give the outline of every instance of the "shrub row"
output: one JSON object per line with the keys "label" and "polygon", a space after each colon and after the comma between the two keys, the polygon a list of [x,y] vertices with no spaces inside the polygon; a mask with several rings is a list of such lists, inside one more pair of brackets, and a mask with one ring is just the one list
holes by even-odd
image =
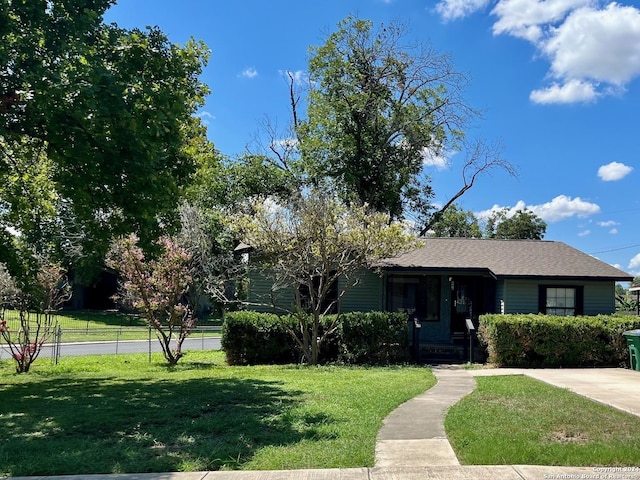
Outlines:
{"label": "shrub row", "polygon": [[515,314],[511,315],[481,315],[478,333],[479,340],[487,347],[489,362],[501,366],[538,367],[580,367],[629,366],[628,351],[623,331],[640,328],[640,318],[636,316],[599,316],[565,317],[528,314]]}
{"label": "shrub row", "polygon": [[[325,342],[322,346],[320,354],[321,363],[338,362],[348,364],[368,364],[375,365],[401,363],[408,361],[408,351],[407,318],[405,314],[382,312],[351,312],[340,315],[339,326]],[[274,314],[248,311],[226,313],[222,331],[222,348],[230,365],[271,364],[280,364],[296,362],[300,356],[294,340],[289,333],[286,326],[297,328],[297,320],[291,316],[278,316]],[[324,325],[336,319],[332,316],[327,316]]]}
{"label": "shrub row", "polygon": [[295,345],[282,322],[290,322],[291,325],[295,325],[295,320],[289,317],[280,317],[274,314],[249,311],[226,312],[222,328],[221,347],[225,353],[228,365],[282,364],[295,362],[297,357]]}
{"label": "shrub row", "polygon": [[405,363],[409,360],[407,314],[387,312],[350,312],[342,315],[337,337],[338,357],[339,362],[350,364],[364,364],[379,365]]}

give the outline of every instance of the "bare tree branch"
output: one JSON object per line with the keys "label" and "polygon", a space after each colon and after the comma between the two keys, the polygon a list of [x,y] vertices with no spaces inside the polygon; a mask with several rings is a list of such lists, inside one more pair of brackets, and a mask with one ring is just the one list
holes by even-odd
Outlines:
{"label": "bare tree branch", "polygon": [[514,165],[503,158],[500,153],[502,148],[498,145],[489,146],[481,141],[477,141],[470,150],[465,163],[462,169],[462,177],[463,185],[443,206],[431,215],[429,219],[421,229],[419,235],[424,236],[441,217],[444,212],[457,200],[469,190],[473,187],[478,177],[485,174],[489,174],[495,170],[502,170],[512,176],[517,176],[517,171]]}

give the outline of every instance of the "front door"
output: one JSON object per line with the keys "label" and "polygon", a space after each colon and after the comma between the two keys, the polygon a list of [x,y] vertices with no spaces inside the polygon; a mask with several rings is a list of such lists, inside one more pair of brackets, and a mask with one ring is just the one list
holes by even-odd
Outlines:
{"label": "front door", "polygon": [[476,287],[476,282],[471,279],[463,277],[453,277],[451,281],[452,282],[451,295],[451,327],[450,331],[451,335],[462,334],[466,331],[466,319],[472,318],[473,314],[474,295]]}
{"label": "front door", "polygon": [[496,300],[496,280],[489,277],[469,276],[455,276],[450,277],[451,287],[450,286],[451,294],[451,335],[466,332],[466,319],[473,319],[477,328],[477,320],[480,315],[487,313],[494,313]]}

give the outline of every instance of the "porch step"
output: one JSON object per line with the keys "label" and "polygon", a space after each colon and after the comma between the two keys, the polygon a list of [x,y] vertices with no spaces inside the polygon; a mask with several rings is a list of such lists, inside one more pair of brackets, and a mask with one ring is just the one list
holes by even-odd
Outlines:
{"label": "porch step", "polygon": [[447,344],[422,344],[420,347],[420,361],[424,363],[465,363],[464,354],[465,350],[463,346]]}

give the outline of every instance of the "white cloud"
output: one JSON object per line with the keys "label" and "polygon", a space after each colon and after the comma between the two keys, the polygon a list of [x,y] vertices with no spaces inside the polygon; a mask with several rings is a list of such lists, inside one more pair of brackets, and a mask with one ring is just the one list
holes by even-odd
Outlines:
{"label": "white cloud", "polygon": [[291,151],[295,150],[298,146],[298,139],[291,137],[285,138],[275,140],[271,142],[270,147],[280,151]]}
{"label": "white cloud", "polygon": [[194,116],[201,119],[203,125],[208,125],[210,124],[210,120],[215,120],[215,116],[210,113],[210,112],[205,111],[201,111],[197,113]]}
{"label": "white cloud", "polygon": [[304,85],[308,83],[309,79],[307,72],[303,70],[298,70],[294,71],[288,70],[279,70],[278,73],[282,76],[286,78],[287,82],[289,81],[289,78],[292,78],[295,85]]}
{"label": "white cloud", "polygon": [[640,253],[639,253],[633,257],[630,261],[628,267],[630,269],[634,269],[632,270],[639,269],[640,271]]}
{"label": "white cloud", "polygon": [[624,85],[640,74],[640,12],[637,8],[610,3],[605,9],[586,7],[575,9],[560,26],[551,30],[551,37],[543,43],[542,49],[551,59],[551,72],[556,78],[588,79],[598,82],[605,82],[618,86]]}
{"label": "white cloud", "polygon": [[599,96],[624,91],[624,86],[632,80],[640,75],[640,10],[634,7],[611,3],[603,9],[592,6],[585,6],[572,10],[566,18],[557,26],[551,24],[546,26],[546,34],[534,43],[550,60],[550,76],[560,81],[563,87],[555,90],[556,81],[551,87],[531,93],[531,100],[540,103],[564,103],[594,100]]}
{"label": "white cloud", "polygon": [[[565,195],[559,195],[549,202],[538,205],[528,205],[522,200],[518,201],[514,207],[505,207],[509,209],[507,216],[510,217],[518,210],[529,210],[546,222],[555,222],[567,219],[575,216],[583,218],[600,212],[600,207],[596,204],[582,200],[580,197],[572,198]],[[492,213],[506,208],[495,205],[492,208],[476,213],[477,217],[482,220],[486,220]]]}
{"label": "white cloud", "polygon": [[423,164],[426,166],[433,167],[439,171],[448,169],[451,166],[450,159],[456,152],[454,151],[446,151],[438,154],[427,148],[423,148],[422,152]]}
{"label": "white cloud", "polygon": [[440,0],[436,5],[435,10],[446,21],[465,17],[483,8],[489,4],[491,0]]}
{"label": "white cloud", "polygon": [[531,91],[530,98],[534,103],[544,104],[561,103],[565,104],[569,103],[584,102],[589,102],[595,100],[599,95],[595,89],[595,85],[589,82],[575,79],[561,85],[554,83],[550,86],[543,89]]}
{"label": "white cloud", "polygon": [[579,238],[580,237],[584,237],[587,236],[592,232],[589,230],[585,230],[583,231],[578,233]]}
{"label": "white cloud", "polygon": [[611,227],[619,224],[620,223],[612,220],[609,221],[603,221],[597,222],[597,225],[604,228]]}
{"label": "white cloud", "polygon": [[435,9],[446,20],[460,19],[492,3],[491,14],[497,18],[493,26],[493,35],[509,35],[529,41],[550,63],[548,78],[551,83],[530,93],[531,101],[542,104],[586,102],[596,100],[603,96],[622,93],[630,82],[640,76],[640,8],[612,2],[603,7],[600,0],[440,0]]}
{"label": "white cloud", "polygon": [[613,235],[618,234],[618,229],[616,228],[610,229],[608,233]]}
{"label": "white cloud", "polygon": [[608,164],[601,166],[598,170],[598,176],[604,181],[615,181],[619,180],[623,178],[631,172],[633,168],[622,163],[616,162],[612,162]]}
{"label": "white cloud", "polygon": [[588,5],[592,0],[549,0],[545,1],[533,0],[500,0],[491,12],[499,18],[493,27],[493,34],[509,34],[516,37],[523,38],[532,42],[537,42],[544,34],[543,26],[557,22],[565,18],[570,11],[578,7]]}
{"label": "white cloud", "polygon": [[519,200],[514,207],[506,207],[495,204],[489,209],[474,213],[478,219],[482,221],[486,221],[490,216],[496,212],[504,210],[505,208],[509,211],[506,212],[507,219],[511,217],[519,210],[524,210],[528,208],[523,200]]}
{"label": "white cloud", "polygon": [[252,67],[248,67],[250,68],[247,68],[241,72],[240,76],[247,78],[252,78],[257,77],[258,73],[256,69]]}
{"label": "white cloud", "polygon": [[533,212],[545,221],[554,222],[566,219],[575,216],[581,217],[586,217],[600,212],[600,207],[596,204],[585,201],[578,197],[573,199],[565,195],[560,195],[545,204],[528,206]]}

